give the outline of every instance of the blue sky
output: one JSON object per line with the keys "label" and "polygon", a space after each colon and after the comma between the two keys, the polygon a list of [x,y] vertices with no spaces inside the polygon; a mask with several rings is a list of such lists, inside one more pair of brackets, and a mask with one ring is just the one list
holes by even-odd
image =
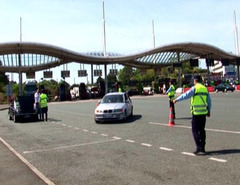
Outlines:
{"label": "blue sky", "polygon": [[[234,26],[233,13],[235,9],[237,13],[237,23],[240,24],[240,1],[236,0],[105,0],[107,39],[107,51],[128,54],[139,52],[153,48],[152,33],[152,19],[155,23],[156,47],[167,44],[179,42],[202,42],[214,45],[229,52],[235,53],[234,36]],[[18,0],[0,0],[1,5],[0,18],[1,27],[0,42],[6,42],[19,41],[19,20],[22,16],[23,24],[23,41],[48,43],[78,52],[103,51],[102,12],[102,0]],[[77,69],[79,65],[70,64],[68,68],[72,70],[72,78],[65,80],[72,84],[74,79],[78,83],[87,79],[77,77]],[[60,71],[63,67],[54,68],[54,79],[60,80]],[[37,79],[42,77],[42,72],[37,74]]]}

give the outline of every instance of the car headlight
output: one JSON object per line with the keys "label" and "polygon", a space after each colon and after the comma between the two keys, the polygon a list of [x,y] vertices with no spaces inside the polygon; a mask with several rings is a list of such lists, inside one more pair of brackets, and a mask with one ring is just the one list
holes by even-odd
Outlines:
{"label": "car headlight", "polygon": [[119,113],[121,113],[125,111],[122,109],[115,109],[114,112]]}
{"label": "car headlight", "polygon": [[102,111],[101,110],[97,110],[96,108],[95,113],[102,113]]}

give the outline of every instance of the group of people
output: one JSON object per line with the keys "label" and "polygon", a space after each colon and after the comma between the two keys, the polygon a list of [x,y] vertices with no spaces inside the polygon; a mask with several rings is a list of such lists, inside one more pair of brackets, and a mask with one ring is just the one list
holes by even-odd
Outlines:
{"label": "group of people", "polygon": [[39,88],[37,88],[35,95],[34,93],[35,105],[35,109],[37,110],[38,116],[38,120],[43,121],[45,120],[46,122],[48,119],[48,98],[45,90],[43,89],[41,89],[41,92]]}
{"label": "group of people", "polygon": [[202,84],[202,80],[201,76],[198,75],[194,77],[194,85],[190,90],[176,98],[175,97],[175,88],[171,80],[169,83],[170,86],[167,92],[169,97],[169,101],[170,107],[173,110],[174,118],[176,118],[175,109],[174,104],[181,101],[191,98],[191,104],[192,124],[192,132],[196,146],[196,150],[193,153],[196,155],[205,155],[206,153],[205,149],[206,141],[206,134],[205,130],[206,120],[206,116],[210,118],[210,113],[212,105],[211,101],[211,97],[208,91],[207,87]]}

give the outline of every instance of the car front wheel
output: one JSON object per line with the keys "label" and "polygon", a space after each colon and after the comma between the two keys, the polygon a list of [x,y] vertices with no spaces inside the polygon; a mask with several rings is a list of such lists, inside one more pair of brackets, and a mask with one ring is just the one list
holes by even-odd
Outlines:
{"label": "car front wheel", "polygon": [[99,124],[101,122],[95,119],[95,123]]}
{"label": "car front wheel", "polygon": [[123,120],[124,121],[128,120],[127,119],[127,111],[125,109],[125,112]]}
{"label": "car front wheel", "polygon": [[133,107],[132,107],[130,116],[132,117],[133,115]]}

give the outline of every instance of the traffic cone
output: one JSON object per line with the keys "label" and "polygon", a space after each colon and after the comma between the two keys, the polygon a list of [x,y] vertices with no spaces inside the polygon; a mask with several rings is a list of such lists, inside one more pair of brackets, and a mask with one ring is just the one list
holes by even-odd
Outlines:
{"label": "traffic cone", "polygon": [[174,118],[173,109],[174,108],[170,107],[170,111],[169,120],[169,125],[167,126],[173,127],[171,126],[175,126]]}

